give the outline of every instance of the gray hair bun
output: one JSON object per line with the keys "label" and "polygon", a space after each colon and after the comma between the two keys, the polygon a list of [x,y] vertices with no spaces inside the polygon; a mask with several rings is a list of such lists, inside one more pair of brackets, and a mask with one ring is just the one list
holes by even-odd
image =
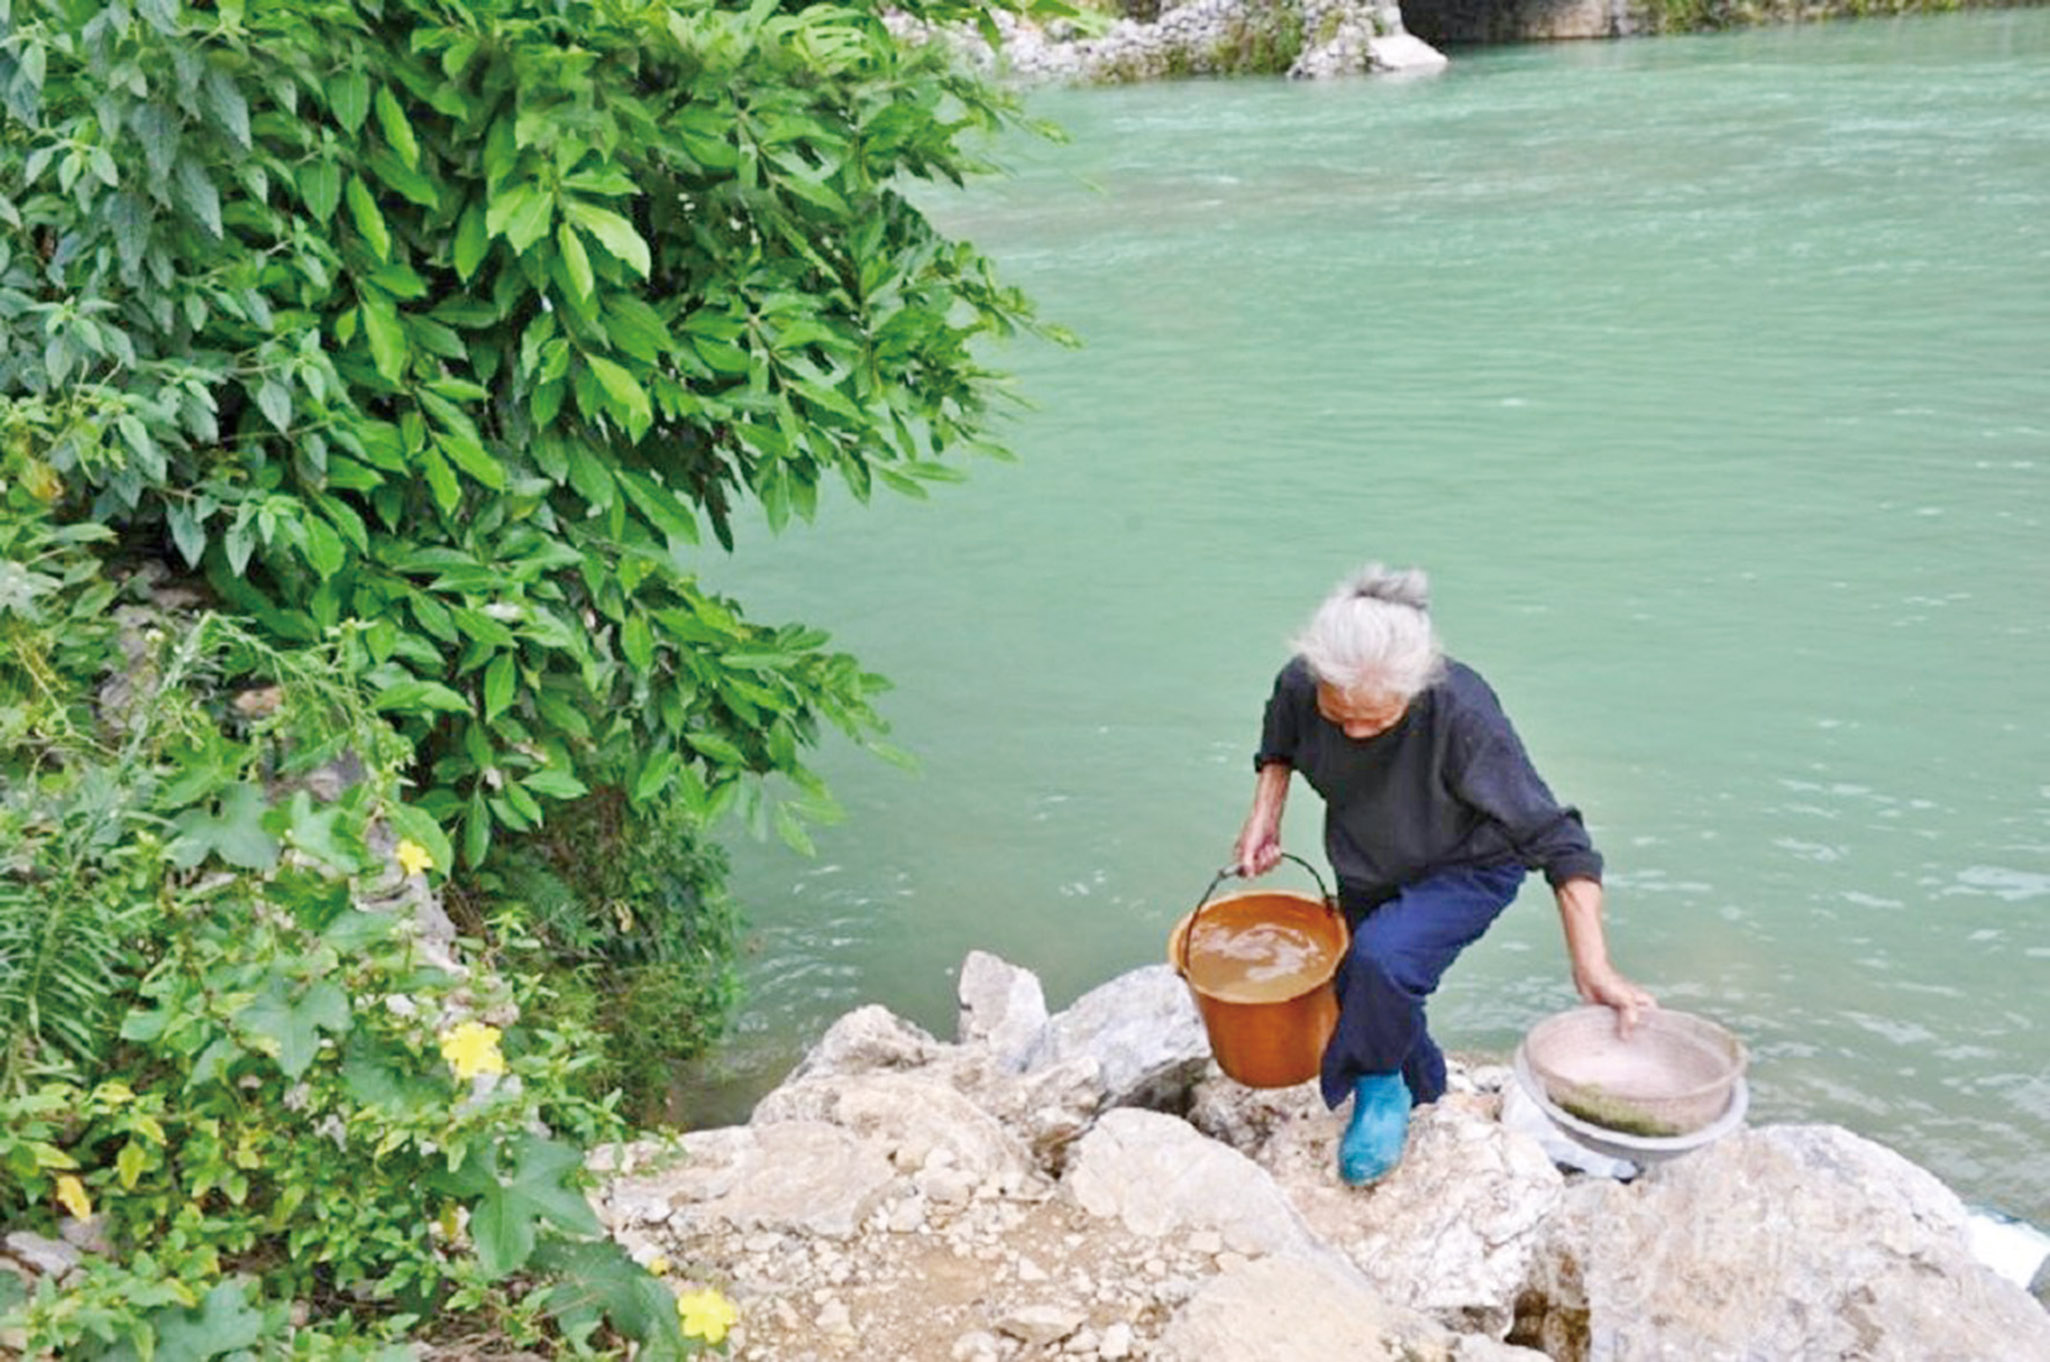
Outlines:
{"label": "gray hair bun", "polygon": [[1419,569],[1388,569],[1378,563],[1370,563],[1346,583],[1343,589],[1356,597],[1406,606],[1421,611],[1429,609],[1429,586],[1427,574]]}

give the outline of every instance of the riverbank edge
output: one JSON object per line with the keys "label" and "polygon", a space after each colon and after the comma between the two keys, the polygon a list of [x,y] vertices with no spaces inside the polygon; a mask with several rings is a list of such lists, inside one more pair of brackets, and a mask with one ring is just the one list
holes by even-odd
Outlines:
{"label": "riverbank edge", "polygon": [[979,951],[959,968],[957,1039],[945,1042],[874,1004],[843,1015],[743,1124],[599,1151],[597,1205],[609,1232],[638,1260],[659,1265],[681,1289],[716,1288],[739,1307],[732,1352],[742,1362],[830,1362],[867,1355],[1006,1362],[1037,1358],[1330,1362],[1368,1353],[1468,1362],[1584,1359],[1595,1336],[1612,1356],[2050,1356],[2050,1239],[2034,1232],[2033,1263],[1995,1265],[1977,1250],[1978,1218],[1937,1177],[1890,1150],[1839,1126],[1748,1126],[1671,1163],[1633,1168],[1574,1147],[1547,1124],[1504,1067],[1456,1055],[1451,1092],[1415,1114],[1404,1164],[1372,1189],[1343,1188],[1331,1170],[1340,1117],[1324,1109],[1314,1087],[1248,1090],[1220,1074],[1185,984],[1164,964],[1120,974],[1051,1016],[1036,975]]}
{"label": "riverbank edge", "polygon": [[1085,16],[1041,24],[1002,11],[993,16],[999,41],[994,47],[976,27],[963,26],[938,32],[907,19],[892,20],[900,35],[916,41],[939,36],[970,64],[1007,84],[1106,86],[1189,78],[1284,75],[1294,79],[1430,74],[1452,62],[1445,49],[1529,42],[1609,40],[1968,11],[2037,8],[2040,1],[1920,0],[1407,0],[1183,0],[1141,10],[1147,17]]}

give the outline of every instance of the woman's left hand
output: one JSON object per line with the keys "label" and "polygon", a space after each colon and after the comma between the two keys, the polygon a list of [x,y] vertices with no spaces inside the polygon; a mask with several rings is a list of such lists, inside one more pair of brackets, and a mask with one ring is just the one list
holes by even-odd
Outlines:
{"label": "woman's left hand", "polygon": [[1627,1038],[1637,1024],[1642,1012],[1658,1007],[1657,1001],[1651,993],[1633,983],[1611,968],[1574,971],[1574,983],[1579,994],[1585,1002],[1609,1007],[1618,1013],[1620,1035]]}

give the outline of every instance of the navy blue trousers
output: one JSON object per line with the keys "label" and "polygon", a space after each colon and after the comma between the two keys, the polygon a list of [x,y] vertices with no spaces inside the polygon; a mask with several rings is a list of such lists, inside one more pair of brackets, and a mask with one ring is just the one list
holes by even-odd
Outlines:
{"label": "navy blue trousers", "polygon": [[1322,1057],[1321,1090],[1326,1103],[1335,1109],[1350,1095],[1359,1077],[1401,1070],[1414,1105],[1435,1101],[1445,1092],[1445,1059],[1426,1029],[1425,1002],[1459,954],[1482,935],[1514,897],[1526,872],[1520,865],[1443,870],[1380,901],[1354,897],[1341,888],[1341,903],[1352,931],[1351,947],[1334,976],[1341,1016]]}

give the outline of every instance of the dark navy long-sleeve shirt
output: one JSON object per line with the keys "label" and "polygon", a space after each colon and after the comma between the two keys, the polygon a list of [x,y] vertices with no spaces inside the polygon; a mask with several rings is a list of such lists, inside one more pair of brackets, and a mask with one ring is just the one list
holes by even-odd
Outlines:
{"label": "dark navy long-sleeve shirt", "polygon": [[1576,809],[1560,805],[1536,771],[1493,691],[1474,670],[1448,659],[1444,679],[1417,695],[1395,727],[1365,740],[1352,740],[1317,710],[1315,679],[1300,656],[1281,670],[1267,707],[1255,769],[1280,761],[1303,775],[1326,803],[1325,847],[1333,869],[1350,894],[1377,901],[1432,873],[1454,867],[1517,865],[1542,872],[1554,887],[1577,876],[1600,880],[1602,865]]}

